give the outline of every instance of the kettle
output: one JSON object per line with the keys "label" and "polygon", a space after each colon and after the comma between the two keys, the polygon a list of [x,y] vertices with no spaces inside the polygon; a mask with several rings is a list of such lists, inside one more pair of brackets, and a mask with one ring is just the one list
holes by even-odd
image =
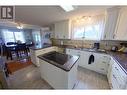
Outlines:
{"label": "kettle", "polygon": [[118,47],[117,46],[113,46],[111,50],[112,51],[116,52],[118,49]]}

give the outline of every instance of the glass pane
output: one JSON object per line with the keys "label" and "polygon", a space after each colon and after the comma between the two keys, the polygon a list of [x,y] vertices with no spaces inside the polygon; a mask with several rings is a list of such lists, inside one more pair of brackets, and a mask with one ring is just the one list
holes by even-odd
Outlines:
{"label": "glass pane", "polygon": [[19,41],[23,43],[25,42],[23,34],[23,32],[14,32],[15,38],[17,43],[17,41]]}
{"label": "glass pane", "polygon": [[15,42],[13,32],[7,30],[3,30],[3,34],[5,42],[5,43],[10,42]]}
{"label": "glass pane", "polygon": [[36,31],[32,32],[33,38],[35,45],[41,45],[41,35],[40,31],[34,30]]}
{"label": "glass pane", "polygon": [[86,39],[99,40],[100,38],[100,32],[102,31],[99,31],[99,25],[92,25],[94,26],[89,26],[85,27],[85,37]]}
{"label": "glass pane", "polygon": [[77,39],[75,38],[79,39],[82,39],[84,32],[84,28],[79,28],[81,29],[76,29],[74,33],[74,38]]}

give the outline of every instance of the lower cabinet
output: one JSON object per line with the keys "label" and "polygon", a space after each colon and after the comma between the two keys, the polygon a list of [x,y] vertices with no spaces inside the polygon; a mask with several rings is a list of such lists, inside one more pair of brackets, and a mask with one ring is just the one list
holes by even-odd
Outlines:
{"label": "lower cabinet", "polygon": [[79,66],[92,70],[102,74],[105,74],[106,75],[108,71],[108,64],[110,60],[110,56],[109,56],[105,54],[98,53],[86,51],[77,50],[73,49],[66,49],[66,53],[68,54],[75,55],[79,55],[80,56],[78,64]]}
{"label": "lower cabinet", "polygon": [[95,71],[102,74],[107,75],[109,66],[110,58],[110,56],[106,54],[100,53],[95,53],[93,54],[95,58]]}
{"label": "lower cabinet", "polygon": [[76,55],[80,57],[78,61],[78,63],[79,67],[82,63],[82,51],[73,49],[68,49],[67,47],[66,52],[66,54],[72,55]]}
{"label": "lower cabinet", "polygon": [[108,80],[110,88],[113,89],[127,89],[127,75],[120,66],[121,65],[117,65],[120,64],[113,58],[109,55],[101,53],[90,52],[88,51],[84,51],[72,49],[66,49],[66,53],[72,55],[79,55],[80,57],[78,63],[79,66],[95,71],[102,74],[107,75]]}
{"label": "lower cabinet", "polygon": [[118,64],[119,64],[115,59],[111,58],[110,65],[109,67],[107,76],[109,83],[111,89],[126,89],[127,83],[127,75],[121,68]]}

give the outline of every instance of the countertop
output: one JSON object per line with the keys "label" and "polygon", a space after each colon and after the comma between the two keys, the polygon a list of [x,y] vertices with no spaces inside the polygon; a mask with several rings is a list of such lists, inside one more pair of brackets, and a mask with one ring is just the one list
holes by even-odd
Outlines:
{"label": "countertop", "polygon": [[29,48],[33,50],[38,50],[50,47],[52,47],[52,45],[36,45]]}
{"label": "countertop", "polygon": [[[117,61],[118,61],[118,62],[120,66],[125,72],[127,75],[127,53],[118,52],[108,51],[102,51],[94,50],[86,48],[82,49],[81,50],[92,52],[98,53],[102,53],[107,54],[111,56]],[[80,50],[80,48],[68,47],[67,48],[73,49]]]}
{"label": "countertop", "polygon": [[117,62],[118,60],[118,65],[120,65],[120,66],[125,72],[127,75],[127,54],[119,52],[114,52],[108,51],[107,53],[113,57]]}
{"label": "countertop", "polygon": [[[72,67],[75,65],[79,58],[79,56],[72,56],[72,55],[68,55],[68,56],[71,56],[69,59],[67,59],[67,61],[62,65],[55,62],[44,57],[45,55],[51,54],[52,52],[50,52],[43,55],[39,55],[38,58],[39,58],[49,63],[49,64],[51,64],[59,68],[63,69],[64,71],[68,72],[69,71],[71,70]],[[67,54],[62,54],[62,53],[59,53],[59,54],[62,54],[62,56],[61,56],[62,58],[61,59],[66,60],[64,59],[64,55],[67,55]],[[62,57],[63,56],[63,57]]]}
{"label": "countertop", "polygon": [[[88,48],[77,48],[73,46],[63,45],[53,45],[61,48],[67,48],[79,50],[92,52],[99,53],[109,54],[111,56],[116,60],[118,61],[120,66],[123,68],[126,73],[127,73],[127,54],[121,52],[117,52],[107,51],[95,50]],[[51,47],[51,45],[44,45],[42,46],[37,46],[31,47],[31,49],[36,50],[43,49],[49,47]]]}

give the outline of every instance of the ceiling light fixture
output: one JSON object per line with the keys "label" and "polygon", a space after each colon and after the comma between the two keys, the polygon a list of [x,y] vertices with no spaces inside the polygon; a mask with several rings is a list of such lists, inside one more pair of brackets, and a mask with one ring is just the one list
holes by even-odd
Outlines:
{"label": "ceiling light fixture", "polygon": [[23,29],[23,25],[22,25],[19,23],[17,23],[17,29]]}
{"label": "ceiling light fixture", "polygon": [[74,7],[71,5],[60,5],[61,9],[62,8],[67,12],[74,10]]}

